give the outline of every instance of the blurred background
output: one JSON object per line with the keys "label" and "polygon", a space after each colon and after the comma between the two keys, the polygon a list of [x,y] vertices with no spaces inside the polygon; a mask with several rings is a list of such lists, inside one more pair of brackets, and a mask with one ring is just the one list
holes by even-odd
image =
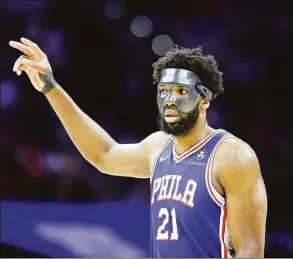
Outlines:
{"label": "blurred background", "polygon": [[157,129],[156,89],[152,80],[152,63],[176,44],[187,47],[204,46],[204,52],[214,55],[224,76],[225,93],[212,103],[208,115],[209,124],[217,128],[224,128],[246,141],[253,147],[259,158],[268,194],[268,211],[266,257],[293,257],[293,192],[292,181],[293,165],[293,117],[291,113],[293,57],[293,1],[266,1],[172,0],[164,1],[129,0],[113,1],[91,0],[60,1],[54,0],[16,1],[5,0],[0,2],[1,32],[0,67],[1,75],[0,179],[1,205],[1,253],[6,256],[20,257],[26,253],[31,257],[147,257],[149,247],[149,180],[114,177],[101,174],[84,160],[75,148],[45,98],[33,88],[25,75],[18,77],[11,70],[20,53],[8,47],[8,40],[18,40],[23,36],[37,42],[50,59],[55,78],[85,112],[100,124],[120,143],[133,143],[141,140]]}

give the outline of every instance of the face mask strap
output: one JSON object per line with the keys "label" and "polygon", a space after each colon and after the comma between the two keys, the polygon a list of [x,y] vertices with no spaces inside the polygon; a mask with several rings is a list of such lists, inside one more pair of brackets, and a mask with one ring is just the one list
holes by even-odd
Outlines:
{"label": "face mask strap", "polygon": [[204,86],[200,84],[197,84],[195,87],[198,93],[204,98],[208,101],[210,102],[212,99],[212,92]]}

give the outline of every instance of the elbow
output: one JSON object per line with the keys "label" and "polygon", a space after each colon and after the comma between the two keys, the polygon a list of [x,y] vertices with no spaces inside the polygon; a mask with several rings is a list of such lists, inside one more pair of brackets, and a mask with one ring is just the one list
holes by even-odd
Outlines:
{"label": "elbow", "polygon": [[104,146],[100,145],[94,145],[99,147],[100,148],[93,147],[88,145],[84,146],[77,146],[77,148],[82,157],[93,166],[101,172],[103,173],[108,170],[107,166],[108,167],[107,161],[109,160],[108,157],[108,153],[112,146],[108,145],[106,146],[105,144]]}
{"label": "elbow", "polygon": [[[109,175],[117,176],[121,175],[119,173],[119,170],[117,170],[116,165],[113,160],[113,159],[108,158],[107,151],[105,152],[95,153],[93,154],[92,152],[86,153],[81,153],[85,160],[86,160],[101,173]],[[118,173],[116,172],[117,171],[118,171]]]}
{"label": "elbow", "polygon": [[108,170],[107,165],[106,165],[102,154],[98,156],[97,154],[85,153],[81,153],[81,154],[85,160],[98,170],[99,172],[103,173],[108,174]]}
{"label": "elbow", "polygon": [[94,153],[92,149],[90,150],[86,149],[82,149],[77,147],[78,150],[80,154],[85,160],[99,171],[102,173],[105,171],[105,168],[103,160],[103,155],[101,154]]}

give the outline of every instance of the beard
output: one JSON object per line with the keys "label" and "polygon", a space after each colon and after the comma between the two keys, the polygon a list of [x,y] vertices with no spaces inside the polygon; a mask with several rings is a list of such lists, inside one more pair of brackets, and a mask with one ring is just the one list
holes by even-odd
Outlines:
{"label": "beard", "polygon": [[[160,130],[168,134],[170,134],[176,137],[180,137],[188,135],[197,122],[199,117],[199,103],[198,103],[193,110],[188,113],[183,113],[179,112],[177,108],[173,105],[169,107],[165,107],[162,113],[159,113],[158,119],[158,123]],[[180,119],[177,121],[173,123],[167,123],[165,120],[164,115],[164,111],[166,108],[175,110],[179,113]]]}

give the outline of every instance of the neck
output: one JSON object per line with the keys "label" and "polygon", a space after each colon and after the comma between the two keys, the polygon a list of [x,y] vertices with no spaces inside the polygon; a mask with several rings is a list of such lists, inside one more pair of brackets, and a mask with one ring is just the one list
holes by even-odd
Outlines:
{"label": "neck", "polygon": [[201,118],[199,117],[197,122],[195,126],[188,135],[181,137],[173,137],[174,145],[177,155],[181,155],[199,142],[208,135],[212,133],[212,132],[216,130],[212,128],[207,124],[207,122],[205,118]]}

